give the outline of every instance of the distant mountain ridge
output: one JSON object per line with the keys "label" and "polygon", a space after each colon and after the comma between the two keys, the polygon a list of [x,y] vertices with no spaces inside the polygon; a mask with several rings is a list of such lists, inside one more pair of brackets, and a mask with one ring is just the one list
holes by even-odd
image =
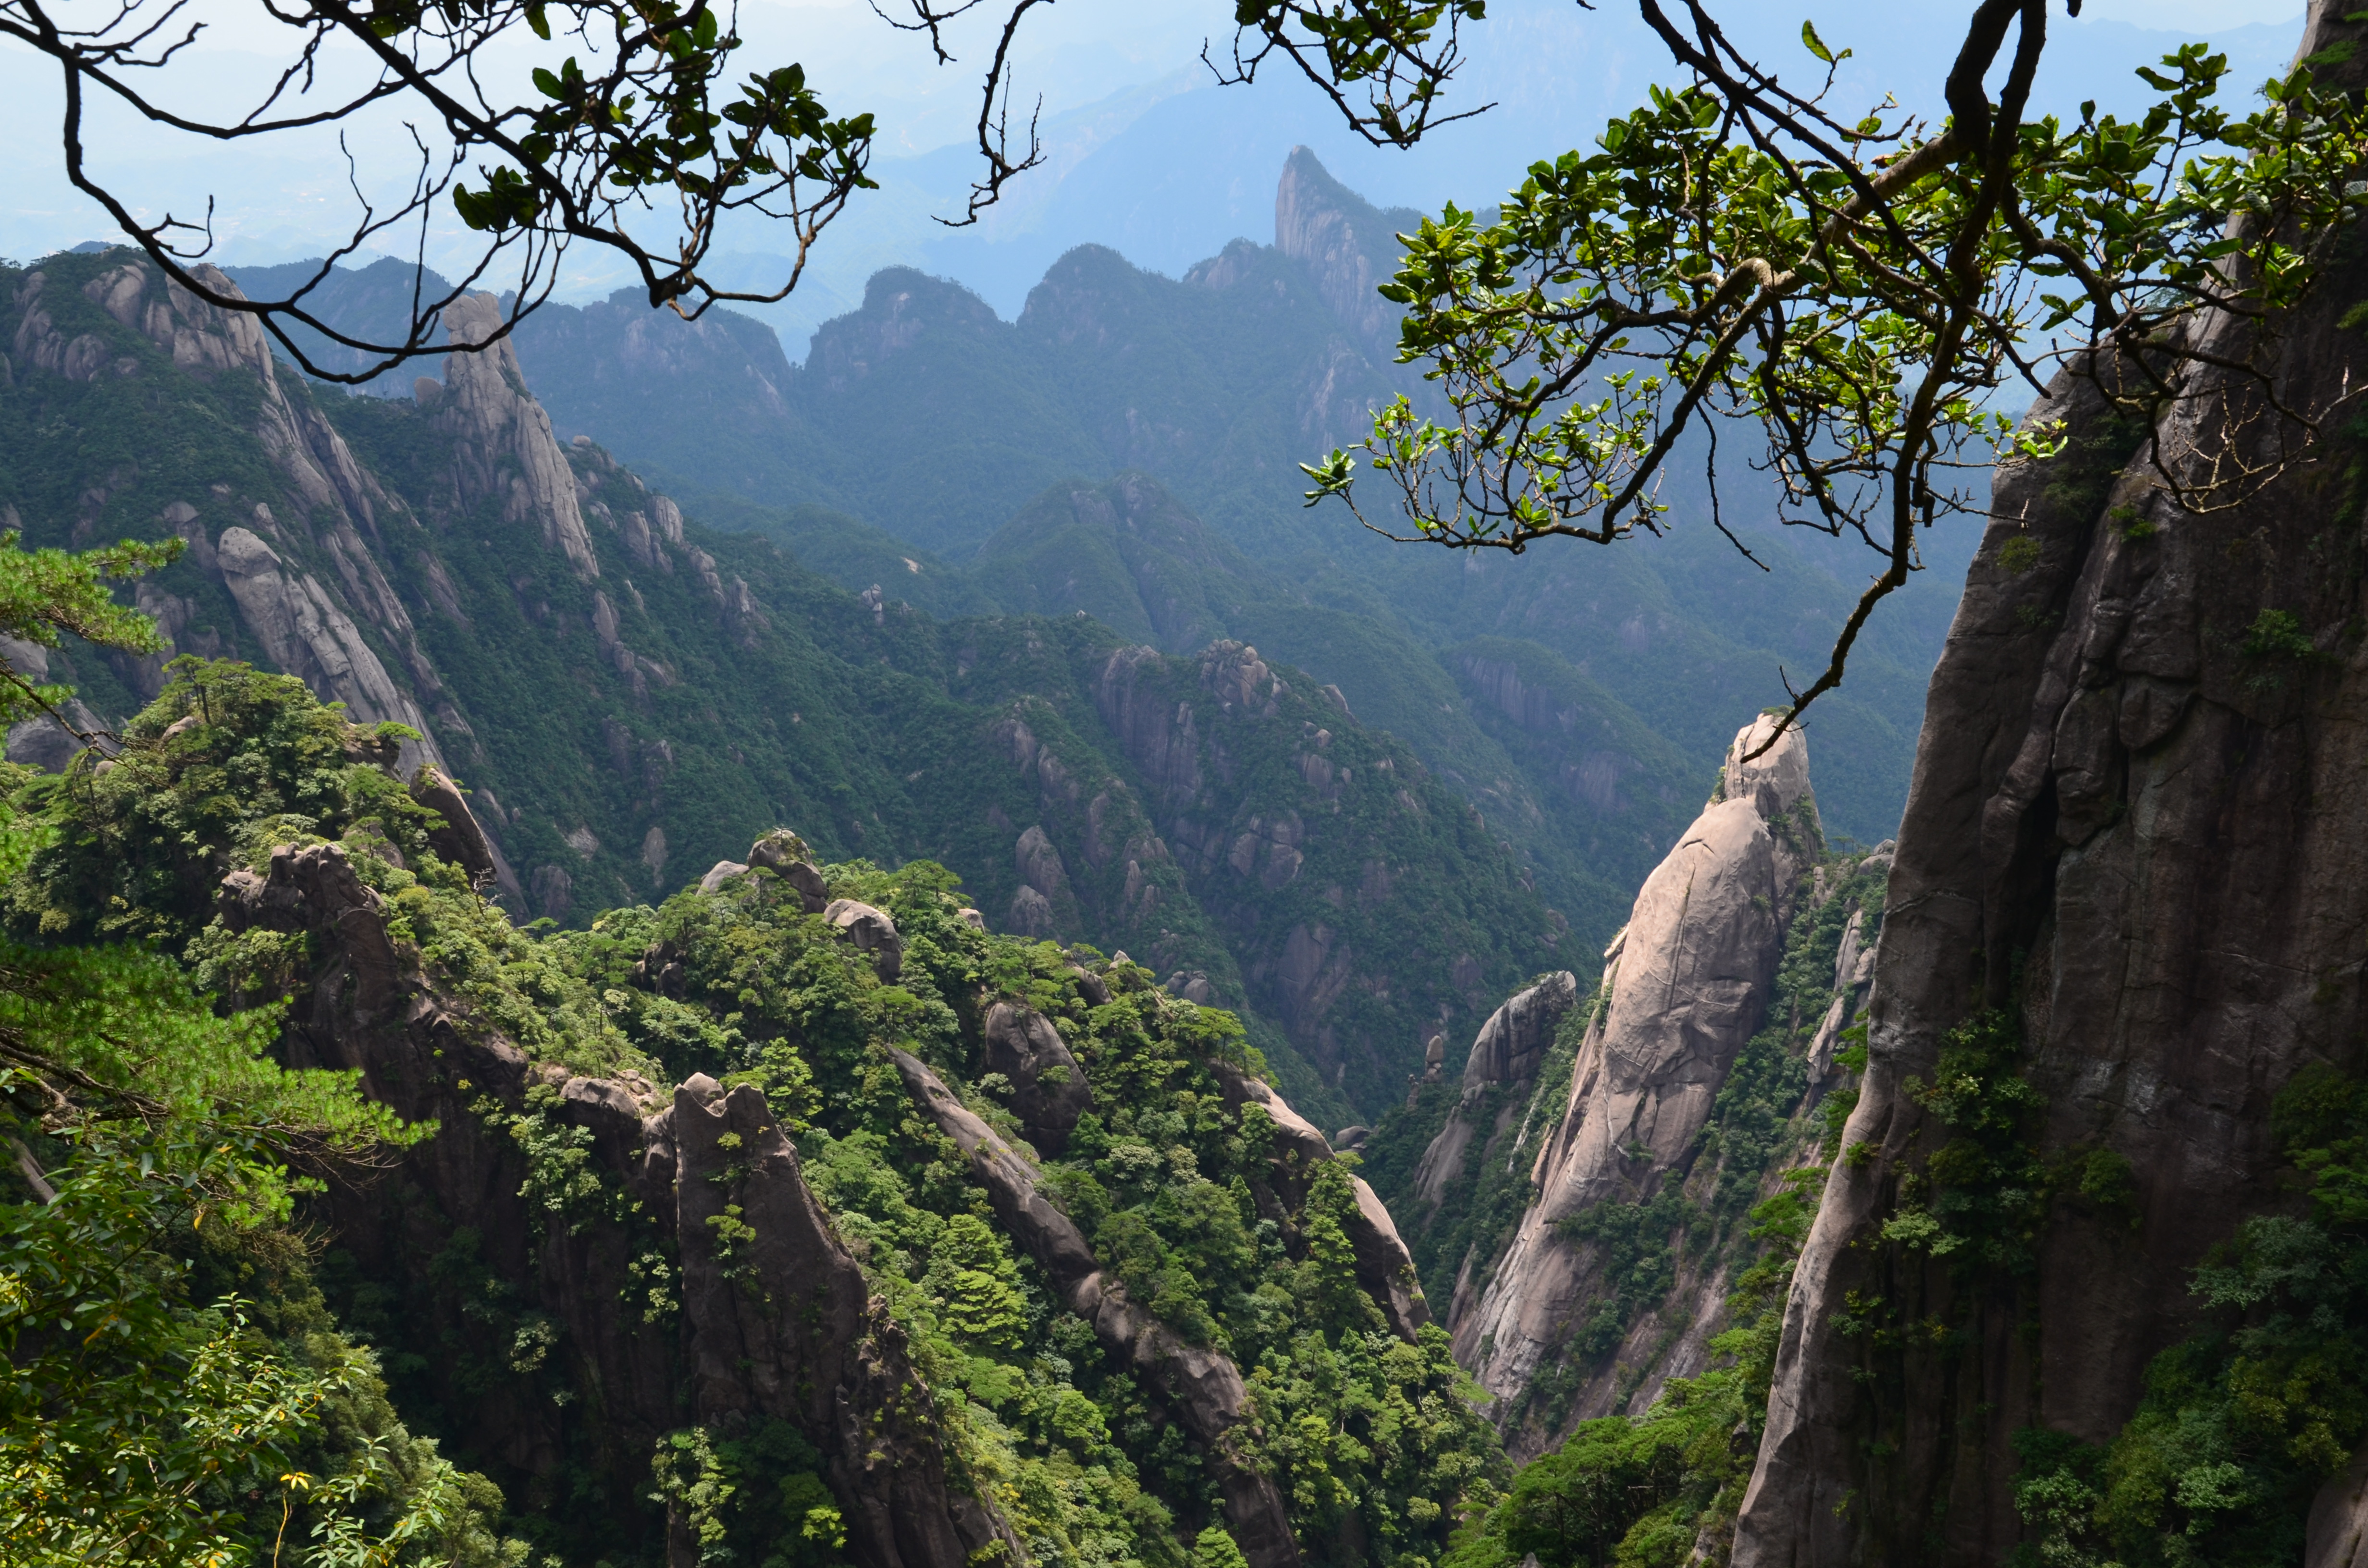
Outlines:
{"label": "distant mountain ridge", "polygon": [[[506,345],[448,359],[406,399],[336,396],[281,372],[252,324],[176,293],[147,266],[120,250],[1,273],[0,507],[32,546],[178,534],[188,551],[137,589],[177,652],[241,658],[293,673],[361,719],[403,722],[421,733],[412,757],[457,770],[501,860],[500,893],[518,914],[571,925],[675,891],[784,821],[833,859],[945,863],[996,928],[1129,950],[1178,990],[1240,1009],[1297,1103],[1340,1126],[1402,1096],[1431,1036],[1469,1030],[1500,994],[1566,945],[1564,921],[1490,822],[1316,679],[1261,654],[1236,629],[1170,653],[1050,600],[1041,615],[938,618],[879,592],[849,593],[809,574],[763,537],[711,532],[587,439],[561,443]],[[110,720],[133,712],[161,682],[161,665],[68,643],[49,671]],[[1126,505],[1205,563],[1224,547],[1144,480]],[[453,327],[488,331],[493,303],[477,296]]]}
{"label": "distant mountain ridge", "polygon": [[[1723,512],[1769,569],[1747,562],[1709,527],[1703,482],[1682,469],[1666,488],[1665,540],[1534,551],[1519,562],[1389,545],[1362,534],[1335,509],[1304,510],[1298,462],[1362,434],[1378,402],[1424,383],[1395,362],[1395,314],[1372,290],[1395,267],[1395,234],[1417,215],[1372,208],[1299,149],[1276,187],[1276,245],[1239,241],[1174,279],[1145,273],[1094,246],[1061,257],[1012,323],[959,287],[906,267],[875,274],[861,310],[825,324],[798,366],[759,324],[719,310],[689,325],[624,297],[582,310],[548,306],[519,330],[518,361],[562,435],[587,434],[717,524],[762,532],[840,585],[944,614],[1078,608],[1176,653],[1194,651],[1185,629],[1219,627],[1340,688],[1358,715],[1396,733],[1497,825],[1590,941],[1604,935],[1708,787],[1735,724],[1821,665],[1827,639],[1856,595],[1857,562],[1782,528],[1756,489],[1730,483]],[[1825,767],[1819,805],[1834,831],[1872,842],[1896,823],[1925,679],[1955,596],[1960,541],[1945,532],[1926,540],[1932,569],[1888,605],[1859,643],[1849,681],[1811,716]],[[1457,652],[1486,640],[1521,645],[1522,689],[1567,688],[1611,730],[1661,744],[1583,745],[1528,694],[1506,709],[1505,647],[1485,657]],[[1151,514],[1078,515],[1073,501],[1133,472],[1163,490],[1164,544],[1138,533]],[[1651,777],[1643,796],[1605,785],[1620,774]],[[1177,517],[1207,535],[1186,545]]]}

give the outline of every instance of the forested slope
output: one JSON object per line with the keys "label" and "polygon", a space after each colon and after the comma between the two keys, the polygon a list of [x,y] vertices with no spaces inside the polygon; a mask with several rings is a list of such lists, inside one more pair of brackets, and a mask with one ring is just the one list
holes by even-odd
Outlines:
{"label": "forested slope", "polygon": [[[404,400],[333,397],[276,371],[251,331],[173,296],[139,266],[93,256],[16,275],[5,499],[32,544],[179,534],[188,552],[138,590],[176,647],[298,672],[359,718],[417,727],[417,755],[459,771],[502,860],[502,891],[518,913],[568,924],[683,886],[779,822],[794,823],[824,854],[893,865],[924,856],[953,867],[995,927],[1124,947],[1169,978],[1250,1013],[1291,1087],[1337,1125],[1399,1093],[1431,1032],[1471,1015],[1552,954],[1563,930],[1504,844],[1399,741],[1364,725],[1315,683],[1233,642],[1163,655],[1077,614],[948,620],[819,580],[763,538],[706,533],[595,447],[558,444],[505,348],[448,360],[448,378]],[[97,710],[120,719],[163,686],[163,655],[140,662],[65,647],[57,666]]]}
{"label": "forested slope", "polygon": [[[1321,1136],[1269,1089],[1234,1017],[1170,994],[1128,960],[983,931],[939,866],[817,865],[786,830],[750,847],[756,869],[558,934],[521,933],[476,891],[494,872],[469,809],[431,767],[404,786],[391,737],[349,724],[294,678],[190,660],[104,756],[85,751],[62,778],[10,771],[8,919],[15,974],[55,976],[84,944],[142,937],[242,1026],[266,1073],[350,1073],[382,1119],[343,1157],[315,1149],[296,1215],[229,1208],[159,1233],[122,1232],[125,1278],[149,1278],[142,1333],[231,1313],[203,1290],[261,1293],[264,1334],[240,1347],[257,1379],[292,1368],[340,1368],[342,1403],[273,1416],[303,1478],[227,1497],[203,1469],[163,1517],[210,1530],[223,1560],[259,1561],[273,1533],[359,1524],[380,1562],[696,1563],[723,1553],[795,1564],[1342,1562],[1436,1558],[1464,1494],[1502,1473],[1383,1209]],[[71,1098],[34,1114],[19,1094],[0,1109],[19,1155],[0,1190],[9,1220],[88,1211],[108,1170],[76,1146]],[[80,1095],[110,1065],[101,1028],[26,1058]],[[72,1316],[125,1284],[48,1269],[38,1281],[45,1310]],[[76,1540],[64,1493],[14,1496],[10,1517],[48,1540]],[[201,1424],[184,1449],[242,1476],[235,1434]],[[150,1156],[202,1198],[209,1179],[171,1147]],[[0,1324],[22,1352],[22,1290],[0,1301]],[[95,1420],[108,1393],[79,1387],[62,1408]],[[146,1043],[155,1070],[186,1044]]]}

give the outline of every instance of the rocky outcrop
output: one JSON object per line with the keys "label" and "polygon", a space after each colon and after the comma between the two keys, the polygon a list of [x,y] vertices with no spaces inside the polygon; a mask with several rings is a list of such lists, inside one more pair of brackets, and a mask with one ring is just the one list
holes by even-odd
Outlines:
{"label": "rocky outcrop", "polygon": [[1490,1016],[1478,1033],[1463,1074],[1466,1098],[1474,1097],[1476,1089],[1488,1085],[1525,1082],[1534,1078],[1563,1017],[1576,1005],[1579,993],[1576,977],[1566,971],[1557,972],[1510,998]]}
{"label": "rocky outcrop", "polygon": [[[6,734],[6,760],[53,773],[62,772],[85,745],[74,731],[89,733],[111,728],[78,698],[71,698],[60,708],[58,719],[45,715],[10,725]],[[0,657],[11,671],[32,684],[40,685],[51,681],[49,649],[0,633]],[[14,527],[13,509],[0,508],[0,521]]]}
{"label": "rocky outcrop", "polygon": [[[752,1416],[790,1420],[825,1457],[853,1558],[866,1568],[949,1568],[1011,1536],[991,1507],[948,1486],[929,1392],[905,1359],[899,1334],[803,1182],[795,1153],[757,1092],[694,1076],[666,1102],[638,1072],[590,1078],[537,1062],[427,981],[414,949],[392,939],[384,903],[360,880],[339,845],[279,847],[263,873],[233,872],[217,902],[230,926],[307,933],[317,966],[287,1020],[292,1062],[359,1071],[367,1093],[407,1119],[438,1122],[438,1136],[403,1153],[391,1187],[335,1186],[323,1200],[332,1230],[375,1277],[396,1277],[466,1229],[500,1301],[550,1324],[568,1399],[517,1398],[510,1383],[447,1367],[426,1373],[466,1435],[466,1450],[544,1483],[570,1469],[610,1500],[624,1538],[640,1529],[651,1451],[662,1434],[693,1423],[727,1428]],[[655,1234],[612,1217],[560,1224],[525,1199],[526,1156],[503,1124],[537,1084],[556,1090],[556,1115],[590,1133],[598,1173],[636,1202]],[[678,1310],[644,1317],[650,1280],[636,1271],[635,1251],[665,1243],[680,1250]],[[697,1548],[679,1527],[670,1532],[673,1568],[692,1568]],[[587,1399],[599,1420],[572,1425],[567,1409]],[[474,1320],[453,1325],[472,1343],[486,1331]],[[712,1225],[730,1207],[740,1229]]]}
{"label": "rocky outcrop", "polygon": [[1015,892],[1009,924],[1015,933],[1052,937],[1064,924],[1073,930],[1079,925],[1078,908],[1062,857],[1040,824],[1025,830],[1015,846],[1014,861],[1021,883]]}
{"label": "rocky outcrop", "polygon": [[1301,1560],[1282,1496],[1274,1481],[1247,1463],[1234,1431],[1248,1415],[1246,1386],[1233,1360],[1220,1351],[1187,1344],[1101,1270],[1087,1241],[1038,1185],[1036,1167],[958,1100],[925,1064],[902,1051],[891,1052],[913,1098],[961,1148],[1003,1224],[1044,1270],[1068,1307],[1093,1325],[1099,1341],[1161,1394],[1201,1449],[1224,1500],[1227,1529],[1252,1568],[1295,1568]]}
{"label": "rocky outcrop", "polygon": [[[1763,718],[1736,735],[1716,796],[1642,888],[1624,933],[1607,958],[1600,1006],[1577,1051],[1566,1100],[1540,1144],[1532,1167],[1533,1200],[1475,1307],[1453,1324],[1457,1357],[1499,1401],[1500,1418],[1515,1418],[1533,1381],[1563,1360],[1589,1305],[1603,1293],[1602,1261],[1593,1244],[1572,1237],[1563,1223],[1599,1203],[1640,1200],[1685,1176],[1699,1134],[1735,1057],[1762,1024],[1783,936],[1818,844],[1804,737],[1790,730],[1760,758],[1745,761],[1772,722]],[[1559,1435],[1554,1430],[1520,1428],[1507,1435],[1516,1453],[1534,1452]],[[1578,1414],[1603,1414],[1581,1395]]]}
{"label": "rocky outcrop", "polygon": [[1403,250],[1395,234],[1417,229],[1422,216],[1411,209],[1378,210],[1334,179],[1306,146],[1295,146],[1288,156],[1276,191],[1275,247],[1305,267],[1326,305],[1355,332],[1369,351],[1383,363],[1394,358],[1402,308],[1381,297],[1377,290],[1395,274]]}
{"label": "rocky outcrop", "polygon": [[[309,399],[290,398],[281,384],[268,341],[256,317],[202,301],[142,260],[124,263],[88,280],[82,292],[125,326],[141,333],[170,354],[175,365],[204,374],[243,370],[256,377],[261,393],[256,432],[291,490],[290,499],[316,518],[345,520],[374,534],[379,516],[390,505],[385,494],[357,461],[340,436]],[[226,297],[244,298],[237,287],[219,270],[206,265],[194,269],[202,283]]]}
{"label": "rocky outcrop", "polygon": [[[829,1458],[833,1492],[856,1505],[845,1515],[853,1554],[878,1568],[949,1568],[1004,1537],[982,1506],[953,1506],[928,1394],[905,1355],[903,1336],[801,1176],[798,1156],[757,1088],[742,1085],[727,1094],[712,1079],[695,1074],[675,1091],[668,1131],[675,1153],[675,1234],[679,1238],[690,1412],[700,1423],[732,1429],[755,1417],[791,1419]],[[680,1524],[670,1531],[669,1568],[696,1568],[702,1558]],[[728,1215],[738,1222],[729,1242],[721,1222]]]}
{"label": "rocky outcrop", "polygon": [[[1821,1085],[1834,1076],[1836,1051],[1843,1031],[1862,1011],[1873,976],[1876,945],[1864,908],[1852,912],[1842,932],[1833,976],[1833,998],[1810,1043],[1806,1060],[1811,1084]],[[1896,853],[1896,842],[1885,841],[1868,855],[1860,869],[1866,874],[1887,880]]]}
{"label": "rocky outcrop", "polygon": [[[1387,1208],[1363,1177],[1351,1174],[1350,1182],[1358,1208],[1344,1224],[1355,1256],[1359,1280],[1382,1308],[1393,1331],[1410,1343],[1431,1317],[1410,1255]],[[1266,1083],[1220,1060],[1208,1063],[1230,1108],[1257,1105],[1271,1122],[1275,1134],[1270,1170],[1275,1188],[1295,1205],[1304,1195],[1312,1165],[1334,1159],[1334,1150],[1320,1131]]]}
{"label": "rocky outcrop", "polygon": [[823,913],[830,903],[827,885],[809,846],[800,835],[788,828],[777,828],[759,837],[749,850],[747,867],[769,869],[796,891],[807,914]]}
{"label": "rocky outcrop", "polygon": [[[242,521],[213,540],[188,502],[174,501],[158,520],[185,539],[199,569],[221,582],[268,659],[367,722],[393,720],[421,732],[405,760],[441,763],[441,752],[424,714],[444,693],[441,680],[420,647],[411,618],[380,566],[374,546],[384,520],[403,508],[361,465],[311,395],[285,384],[256,316],[208,303],[140,258],[89,276],[79,293],[123,328],[142,335],[196,378],[251,377],[256,390],[252,431],[279,482],[275,504],[241,502]],[[222,653],[218,633],[188,631],[193,602],[142,581],[135,591],[140,609],[154,618],[169,646],[147,660],[119,659],[119,674],[145,696],[162,687],[162,664],[175,653]],[[54,334],[43,273],[34,272],[19,291],[17,339],[45,364],[42,345]],[[58,373],[97,364],[81,346],[100,344],[86,333],[58,349]],[[242,297],[231,279],[211,267],[196,269],[201,283],[231,298]],[[142,360],[99,349],[110,374],[137,375]],[[446,701],[437,711],[462,733],[467,727]],[[85,495],[104,502],[105,487]]]}
{"label": "rocky outcrop", "polygon": [[248,626],[279,668],[301,677],[323,699],[345,702],[350,718],[359,722],[396,722],[420,732],[420,739],[405,743],[407,764],[440,765],[441,759],[418,705],[395,684],[353,619],[341,609],[315,576],[284,569],[280,557],[256,532],[235,526],[223,531],[216,546],[222,580]]}
{"label": "rocky outcrop", "polygon": [[[599,575],[598,564],[578,503],[576,483],[542,406],[529,394],[511,341],[505,337],[476,352],[451,354],[445,360],[445,380],[431,417],[456,440],[454,482],[464,506],[490,496],[500,500],[505,521],[533,523],[546,546],[563,552],[577,577],[588,581]],[[443,312],[448,335],[454,344],[485,344],[503,325],[502,307],[490,294],[464,295]]]}
{"label": "rocky outcrop", "polygon": [[[1750,1568],[1834,1562],[1997,1562],[2018,1545],[2013,1434],[2034,1426],[2107,1442],[2136,1409],[2149,1359],[2195,1326],[2191,1271],[2248,1215],[2286,1205],[2270,1106],[2296,1071],[2317,1062],[2361,1072],[2368,1019],[2360,960],[2368,901],[2360,824],[2368,818],[2368,665],[2356,635],[2357,580],[2325,570],[2325,551],[2358,527],[2335,499],[2349,458],[2340,447],[2231,510],[2182,512],[2085,383],[2066,373],[2027,417],[2066,421],[2063,456],[1999,469],[1983,542],[1932,684],[1868,1001],[1870,1071],[1844,1139],[1865,1153],[1836,1167],[1793,1278],[1765,1437],[1736,1531],[1734,1562]],[[1881,1231],[1944,1131],[1913,1095],[1954,1029],[1988,1009],[2005,1009],[2021,1038],[2020,1072],[2044,1098],[2026,1135],[2044,1158],[2078,1148],[2121,1156],[2135,1184],[2127,1214],[2052,1206],[2027,1270],[1962,1271],[1884,1240]],[[2282,335],[2273,389],[2284,408],[2321,409],[2368,373],[2360,341],[2333,324],[2368,280],[2344,258]],[[2202,395],[2158,434],[2170,466],[2247,460],[2275,447],[2275,433]],[[2362,26],[2313,4],[2300,52],[2330,64],[2325,85],[2356,88]],[[1844,1332],[1850,1301],[1945,1331],[1882,1352]],[[2308,1559],[2339,1552],[2348,1507],[2317,1513]],[[2243,358],[2241,324],[2205,325],[2206,349]]]}
{"label": "rocky outcrop", "polygon": [[1475,1139],[1494,1143],[1525,1108],[1511,1100],[1500,1107],[1488,1126],[1482,1126],[1481,1105],[1490,1087],[1532,1083],[1564,1018],[1578,1002],[1580,992],[1575,976],[1565,970],[1509,997],[1483,1025],[1465,1064],[1458,1102],[1444,1126],[1427,1148],[1411,1184],[1411,1201],[1434,1211],[1446,1197],[1450,1185],[1463,1176],[1468,1152]]}
{"label": "rocky outcrop", "polygon": [[442,817],[444,824],[430,835],[430,843],[440,858],[463,869],[477,888],[494,887],[509,899],[523,902],[523,891],[515,873],[469,807],[458,784],[439,767],[423,764],[415,774],[410,791],[414,799]]}
{"label": "rocky outcrop", "polygon": [[894,982],[902,972],[904,941],[889,913],[855,900],[842,898],[832,901],[823,911],[825,921],[860,949],[871,957],[876,974],[884,982]]}
{"label": "rocky outcrop", "polygon": [[[1536,971],[1517,940],[1470,941],[1465,916],[1431,895],[1452,881],[1465,910],[1484,896],[1492,910],[1533,908],[1539,958],[1560,935],[1504,842],[1489,837],[1477,813],[1434,784],[1395,743],[1349,721],[1332,697],[1242,642],[1224,639],[1183,660],[1147,647],[1118,648],[1104,660],[1093,688],[1097,711],[1135,767],[1159,840],[1204,908],[1235,932],[1245,999],[1281,1025],[1292,1044],[1357,1105],[1398,1096],[1428,1039],[1460,1017],[1480,1017],[1515,975]],[[1387,899],[1432,911],[1420,937],[1376,926],[1368,913]],[[1418,835],[1439,860],[1417,870],[1408,846]],[[1296,888],[1315,896],[1277,899]],[[1221,1006],[1235,1001],[1220,982]]]}
{"label": "rocky outcrop", "polygon": [[2343,1472],[2330,1480],[2316,1497],[2306,1521],[2305,1548],[2303,1568],[2368,1568],[2368,1449],[2361,1450]]}
{"label": "rocky outcrop", "polygon": [[[1053,1021],[1030,1007],[999,1001],[988,1009],[982,1028],[985,1072],[1001,1074],[1010,1082],[1010,1103],[1032,1143],[1046,1154],[1060,1154],[1079,1117],[1091,1106],[1092,1094],[1086,1074],[1060,1036]],[[1099,987],[1100,978],[1079,971]]]}

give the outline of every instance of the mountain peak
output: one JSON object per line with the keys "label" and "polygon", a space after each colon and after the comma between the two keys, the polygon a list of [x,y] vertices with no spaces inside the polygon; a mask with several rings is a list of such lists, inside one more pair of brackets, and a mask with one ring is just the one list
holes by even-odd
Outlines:
{"label": "mountain peak", "polygon": [[1276,247],[1308,268],[1326,305],[1366,340],[1385,349],[1394,347],[1398,311],[1375,291],[1395,271],[1403,250],[1395,235],[1420,223],[1420,214],[1411,208],[1379,209],[1332,176],[1312,150],[1303,145],[1292,148],[1279,181],[1276,201]]}

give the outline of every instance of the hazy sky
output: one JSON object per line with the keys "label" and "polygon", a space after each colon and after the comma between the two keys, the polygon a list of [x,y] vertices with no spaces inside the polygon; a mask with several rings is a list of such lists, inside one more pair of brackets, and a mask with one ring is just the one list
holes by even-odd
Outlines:
{"label": "hazy sky", "polygon": [[[1305,142],[1346,181],[1382,203],[1488,202],[1533,158],[1585,142],[1670,65],[1620,0],[1584,13],[1567,0],[1498,0],[1470,39],[1471,62],[1458,87],[1502,107],[1410,153],[1377,153],[1354,142],[1311,87],[1280,72],[1252,91],[1216,91],[1198,57],[1204,41],[1230,40],[1226,0],[1077,0],[1036,10],[1023,32],[1015,78],[1022,106],[1041,93],[1053,156],[980,228],[951,235],[930,219],[958,205],[975,164],[961,151],[976,117],[978,70],[991,51],[989,6],[954,29],[955,64],[937,67],[920,39],[888,28],[865,0],[742,0],[738,19],[751,66],[799,59],[835,111],[873,110],[881,127],[874,191],[825,240],[821,260],[791,302],[768,313],[798,355],[811,324],[851,305],[874,268],[903,260],[962,279],[1008,314],[1053,256],[1085,240],[1111,244],[1140,264],[1173,273],[1237,234],[1269,239],[1274,180],[1290,145]],[[343,149],[333,133],[311,132],[235,149],[163,135],[124,117],[99,116],[90,134],[93,163],[143,214],[200,212],[212,196],[222,257],[260,263],[317,254],[351,222],[353,180],[378,196],[407,179],[409,137],[392,108],[351,129]],[[0,255],[28,258],[111,232],[103,212],[66,185],[58,160],[56,74],[28,51],[0,44]],[[2132,64],[2190,33],[2257,27],[2240,52],[2255,82],[2290,51],[2299,0],[2088,0],[2082,23],[2058,23],[2054,37],[2116,38],[2111,70],[2074,38],[2050,51],[2057,85],[2112,102]],[[1917,104],[1938,85],[1932,51],[1946,47],[1966,0],[1800,0],[1829,42],[1860,48],[1841,86],[1851,102],[1895,91]],[[198,0],[210,30],[166,85],[177,106],[216,110],[276,71],[282,30],[251,0]],[[1736,34],[1767,58],[1802,66],[1797,9],[1732,0],[1724,8]],[[569,292],[598,295],[623,279],[600,253],[579,249]],[[441,209],[423,242],[431,263],[450,267],[470,236]],[[770,232],[745,225],[726,238],[760,272],[781,242]],[[488,63],[521,76],[538,46],[524,39]],[[333,51],[329,72],[360,67],[359,49]],[[417,233],[382,238],[379,250],[407,255]],[[1932,17],[1931,28],[1901,28],[1902,13]]]}

